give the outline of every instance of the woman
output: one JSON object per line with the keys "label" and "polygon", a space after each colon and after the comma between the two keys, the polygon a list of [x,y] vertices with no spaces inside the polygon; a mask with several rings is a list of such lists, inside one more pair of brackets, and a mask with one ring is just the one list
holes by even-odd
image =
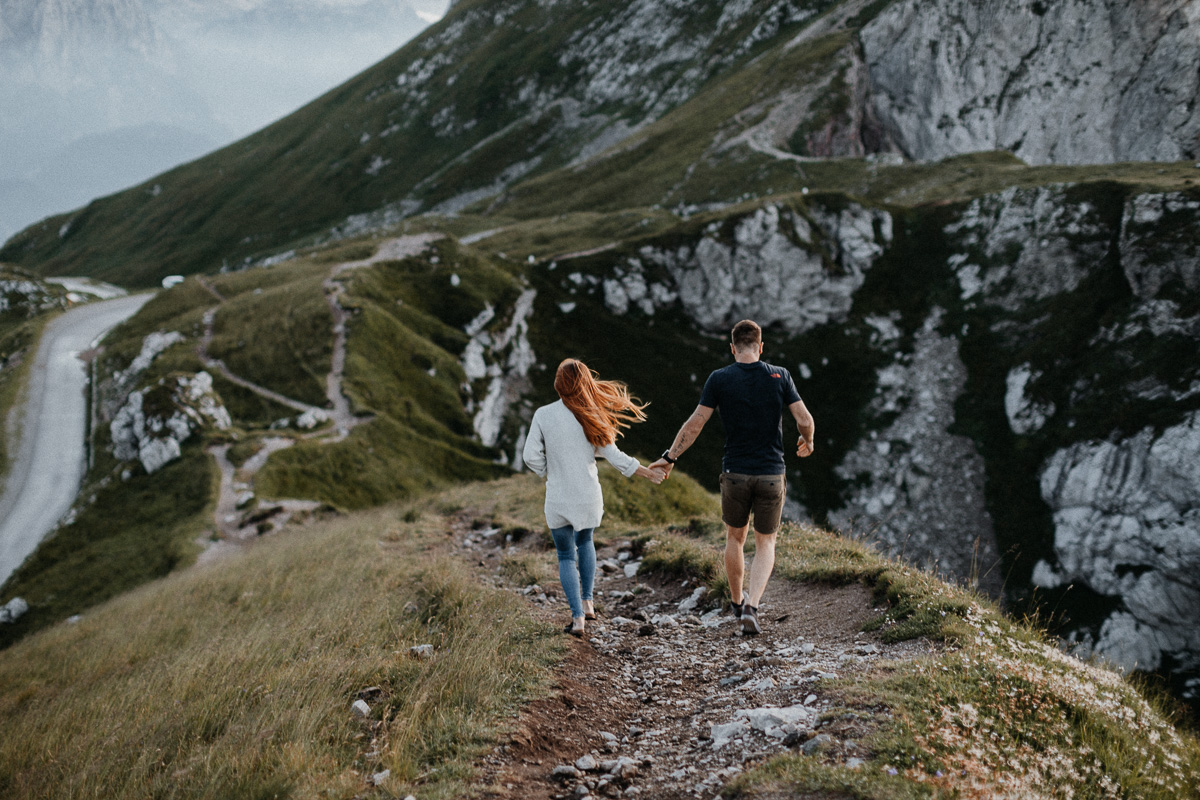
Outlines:
{"label": "woman", "polygon": [[582,638],[586,619],[596,619],[592,599],[596,560],[592,534],[603,518],[603,499],[596,466],[597,455],[605,458],[626,477],[638,475],[660,485],[666,473],[648,469],[616,447],[615,441],[621,429],[645,419],[644,406],[631,398],[627,387],[620,382],[596,380],[595,374],[580,361],[568,358],[559,365],[553,385],[561,400],[537,409],[533,417],[523,453],[525,463],[538,475],[547,479],[545,513],[557,550],[560,579],[571,610],[572,622],[564,631]]}

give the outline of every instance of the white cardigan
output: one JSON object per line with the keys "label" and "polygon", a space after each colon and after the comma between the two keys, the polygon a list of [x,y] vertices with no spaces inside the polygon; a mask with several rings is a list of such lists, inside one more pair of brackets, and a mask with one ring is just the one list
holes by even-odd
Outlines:
{"label": "white cardigan", "polygon": [[538,408],[533,417],[523,451],[524,462],[533,472],[547,479],[545,509],[547,524],[553,529],[569,526],[577,530],[599,527],[604,512],[602,491],[598,478],[596,460],[597,456],[605,458],[626,477],[631,477],[640,465],[638,460],[624,453],[614,443],[598,449],[587,440],[582,426],[571,411],[560,401]]}

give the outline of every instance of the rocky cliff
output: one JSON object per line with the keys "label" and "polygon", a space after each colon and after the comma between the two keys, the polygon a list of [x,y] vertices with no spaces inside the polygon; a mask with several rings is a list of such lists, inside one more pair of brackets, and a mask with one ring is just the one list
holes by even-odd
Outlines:
{"label": "rocky cliff", "polygon": [[886,131],[903,152],[914,159],[935,160],[966,152],[999,149],[1010,150],[1027,162],[1076,164],[1193,159],[1200,155],[1200,110],[1194,101],[1200,90],[1200,3],[1195,0],[1159,0],[1131,3],[1120,0],[1028,0],[1001,4],[986,0],[951,0],[932,5],[918,0],[902,0],[891,4],[860,31],[860,38],[872,87],[870,103]]}
{"label": "rocky cliff", "polygon": [[767,325],[768,357],[792,370],[818,421],[820,458],[798,464],[792,479],[794,507],[881,547],[1024,605],[1051,598],[1070,638],[1125,667],[1173,672],[1181,683],[1194,679],[1200,659],[1193,621],[1200,613],[1200,551],[1197,413],[1200,408],[1200,314],[1196,242],[1200,240],[1200,194],[1146,193],[1101,183],[1012,189],[955,205],[891,211],[828,198],[807,198],[733,214],[615,252],[587,257],[585,268],[559,266],[558,288],[575,299],[589,296],[643,331],[674,311],[705,334],[722,335],[737,318],[752,316]]}

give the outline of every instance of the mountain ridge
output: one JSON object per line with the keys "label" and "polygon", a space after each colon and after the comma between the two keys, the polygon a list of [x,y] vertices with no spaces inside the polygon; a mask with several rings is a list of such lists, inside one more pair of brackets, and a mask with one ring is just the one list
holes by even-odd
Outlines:
{"label": "mountain ridge", "polygon": [[[398,236],[443,233],[431,249],[348,273],[348,345],[362,354],[348,380],[356,410],[381,415],[374,443],[359,429],[340,447],[299,446],[270,455],[262,479],[277,498],[298,493],[335,505],[385,501],[412,490],[398,475],[375,480],[385,459],[428,441],[429,463],[406,462],[418,480],[442,480],[458,452],[471,467],[510,468],[534,404],[551,398],[546,371],[570,354],[654,397],[655,418],[628,436],[632,452],[656,455],[693,406],[704,374],[723,363],[722,338],[736,317],[757,315],[766,323],[770,354],[795,372],[823,430],[818,454],[791,470],[791,512],[833,524],[894,554],[1005,596],[1021,612],[1057,609],[1056,630],[1080,650],[1120,657],[1125,667],[1160,670],[1180,696],[1196,701],[1200,650],[1179,609],[1200,609],[1189,458],[1195,449],[1197,308],[1200,177],[1191,161],[1029,165],[1006,152],[966,153],[931,162],[911,162],[869,87],[878,49],[873,36],[912,9],[911,4],[758,2],[697,7],[640,0],[604,14],[593,5],[463,2],[420,39],[293,116],[206,159],[32,228],[7,243],[0,255],[50,271],[77,267],[147,286],[167,272],[214,272],[243,299],[212,312],[226,331],[218,356],[264,372],[286,396],[328,370],[321,357],[328,307],[316,288],[322,262],[371,259]],[[189,281],[129,329],[106,369],[124,370],[156,323],[190,338],[212,300]],[[221,385],[250,452],[282,414]],[[284,298],[300,346],[248,333]],[[716,429],[690,453],[702,483],[710,486],[719,467]],[[1014,5],[1025,21],[1080,12],[1078,3]],[[1182,26],[1197,3],[1165,2],[1154,6]],[[182,345],[162,361],[190,374],[200,368]],[[1144,89],[1173,76],[1177,65],[1130,79]],[[929,20],[984,4],[953,1],[927,12]],[[978,91],[982,120],[1009,106]],[[1067,37],[1045,52],[1046,60],[1078,55]],[[1000,60],[1018,87],[1029,67]],[[957,83],[938,100],[965,109]],[[1046,133],[1061,142],[1086,128],[1065,126]],[[341,484],[363,468],[361,496]],[[1145,466],[1134,479],[1120,477],[1123,462]],[[294,363],[296,376],[260,365]],[[1084,26],[1080,48],[1100,34]],[[995,145],[987,126],[975,144]],[[1045,74],[1066,75],[1069,58]]]}

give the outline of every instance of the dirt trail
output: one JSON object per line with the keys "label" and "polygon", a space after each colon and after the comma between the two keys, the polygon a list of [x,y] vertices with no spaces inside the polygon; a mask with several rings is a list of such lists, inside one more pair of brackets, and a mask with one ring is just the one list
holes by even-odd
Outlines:
{"label": "dirt trail", "polygon": [[262,502],[254,498],[254,477],[272,453],[292,445],[298,439],[319,439],[326,443],[341,442],[355,426],[373,419],[371,415],[355,415],[343,384],[347,347],[346,324],[348,314],[340,302],[344,287],[336,278],[348,270],[419,254],[440,237],[440,233],[400,237],[383,241],[369,259],[336,264],[323,284],[333,321],[333,346],[330,371],[326,379],[326,395],[331,410],[322,409],[285,396],[232,373],[222,361],[211,357],[207,351],[213,335],[216,314],[226,298],[201,276],[200,283],[217,301],[218,305],[208,309],[203,316],[203,335],[195,350],[205,367],[217,371],[228,380],[265,398],[309,416],[316,424],[331,419],[332,429],[324,427],[292,438],[276,437],[264,439],[260,450],[238,469],[227,459],[228,445],[212,447],[208,451],[216,461],[222,475],[214,521],[222,541],[209,544],[200,561],[207,561],[266,531],[279,529],[295,516],[314,513],[321,504],[308,500],[282,500]]}
{"label": "dirt trail", "polygon": [[[912,659],[929,654],[935,646],[924,640],[888,645],[859,629],[875,613],[869,591],[861,585],[827,587],[773,579],[760,610],[763,634],[745,638],[730,613],[691,582],[635,574],[633,550],[627,541],[600,549],[595,597],[601,620],[589,624],[587,640],[570,639],[571,652],[556,677],[554,694],[527,707],[510,738],[477,764],[488,784],[484,797],[556,799],[589,797],[710,798],[738,774],[776,754],[797,750],[825,762],[859,768],[870,754],[861,739],[875,727],[872,710],[827,714],[842,705],[828,681],[872,670],[882,662]],[[488,580],[527,596],[533,616],[561,627],[570,617],[558,583],[536,587],[508,586],[498,571],[504,557],[526,554],[535,544],[503,542],[465,512],[455,525],[459,549]],[[541,554],[553,565],[553,550]]]}

